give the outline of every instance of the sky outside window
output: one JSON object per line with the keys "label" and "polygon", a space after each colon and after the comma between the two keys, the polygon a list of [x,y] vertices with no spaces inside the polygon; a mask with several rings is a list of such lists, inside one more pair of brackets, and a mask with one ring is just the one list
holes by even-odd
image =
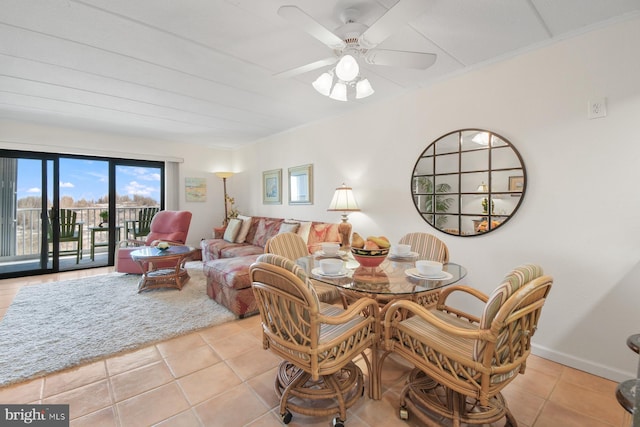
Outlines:
{"label": "sky outside window", "polygon": [[[75,201],[84,199],[88,201],[96,201],[107,196],[108,190],[108,161],[60,158],[60,197],[70,196]],[[151,168],[132,166],[116,166],[116,193],[120,196],[128,196],[132,199],[136,196],[148,197],[159,202],[160,198],[160,170],[156,168]],[[41,180],[41,161],[30,159],[18,159],[18,182],[17,195],[18,199],[29,197],[42,197]]]}

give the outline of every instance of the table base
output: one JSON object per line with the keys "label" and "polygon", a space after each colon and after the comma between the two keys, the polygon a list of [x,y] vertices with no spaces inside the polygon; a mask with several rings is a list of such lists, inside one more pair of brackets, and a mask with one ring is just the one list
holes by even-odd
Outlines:
{"label": "table base", "polygon": [[160,269],[147,272],[143,275],[139,282],[138,293],[147,290],[161,288],[175,288],[179,290],[187,283],[190,278],[186,269],[184,268],[178,267],[176,268],[172,268]]}

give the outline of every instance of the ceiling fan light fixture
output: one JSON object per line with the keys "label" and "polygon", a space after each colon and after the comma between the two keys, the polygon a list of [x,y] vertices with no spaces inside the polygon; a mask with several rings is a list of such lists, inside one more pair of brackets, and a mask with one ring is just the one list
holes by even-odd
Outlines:
{"label": "ceiling fan light fixture", "polygon": [[334,85],[334,86],[329,97],[332,99],[340,101],[347,101],[347,86],[343,83],[339,82]]}
{"label": "ceiling fan light fixture", "polygon": [[325,72],[318,77],[311,85],[321,94],[325,96],[330,96],[331,89],[333,82],[333,76],[329,72]]}
{"label": "ceiling fan light fixture", "polygon": [[359,72],[359,66],[356,60],[353,56],[349,54],[345,54],[339,61],[335,69],[337,77],[341,80],[345,82],[351,82],[358,76]]}
{"label": "ceiling fan light fixture", "polygon": [[360,99],[365,98],[371,95],[375,92],[367,78],[364,78],[357,82],[356,87],[356,99]]}

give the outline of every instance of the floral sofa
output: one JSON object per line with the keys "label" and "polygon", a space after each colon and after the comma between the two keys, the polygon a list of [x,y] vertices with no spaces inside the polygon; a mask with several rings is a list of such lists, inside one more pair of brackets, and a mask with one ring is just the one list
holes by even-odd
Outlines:
{"label": "floral sofa", "polygon": [[[323,242],[348,242],[351,232],[351,226],[347,223],[329,223],[265,217],[249,217],[240,215],[236,220],[231,220],[226,228],[214,229],[214,238],[201,240],[201,244],[204,273],[207,279],[207,295],[240,317],[256,314],[258,310],[249,279],[249,267],[264,250],[267,240],[280,232],[295,232],[304,239],[311,254],[320,249]],[[328,286],[316,288],[320,301],[333,302],[339,297],[337,290]]]}

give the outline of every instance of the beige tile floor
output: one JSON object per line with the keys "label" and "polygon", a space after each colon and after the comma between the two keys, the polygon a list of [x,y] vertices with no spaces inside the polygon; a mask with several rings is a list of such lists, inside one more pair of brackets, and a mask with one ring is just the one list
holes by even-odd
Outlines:
{"label": "beige tile floor", "polygon": [[[273,387],[278,358],[262,349],[258,315],[203,330],[65,371],[0,389],[0,403],[70,403],[71,426],[249,426],[256,427],[281,425],[278,413],[278,402]],[[614,397],[617,383],[531,355],[526,374],[518,377],[503,393],[521,427],[629,427],[629,419]],[[415,426],[417,421],[402,422],[397,415],[398,397],[409,369],[398,360],[386,359],[384,372],[382,400],[374,401],[365,396],[348,411],[347,426]],[[0,281],[0,317],[4,314],[21,285],[84,277],[113,271],[108,268],[98,269]],[[295,414],[290,426],[329,426],[332,417],[311,417]]]}

